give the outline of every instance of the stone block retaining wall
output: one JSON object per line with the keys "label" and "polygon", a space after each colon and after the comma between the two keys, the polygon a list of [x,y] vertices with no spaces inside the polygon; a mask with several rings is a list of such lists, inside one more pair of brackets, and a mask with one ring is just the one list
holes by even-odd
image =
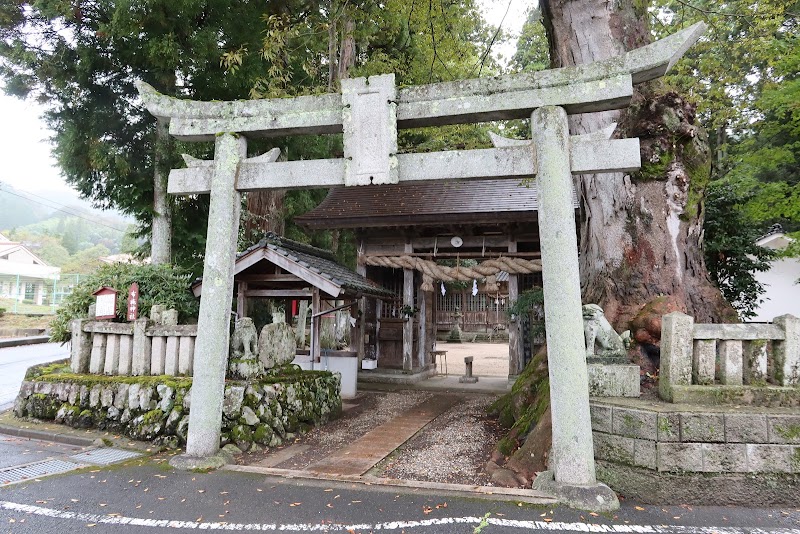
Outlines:
{"label": "stone block retaining wall", "polygon": [[[761,499],[753,487],[769,479],[774,487],[784,487],[784,493],[762,499],[762,503],[779,503],[791,498],[800,503],[800,412],[785,409],[765,410],[720,409],[716,411],[697,411],[697,407],[676,406],[672,409],[657,407],[652,403],[626,404],[592,400],[591,409],[595,456],[602,468],[599,476],[614,489],[649,502],[688,502],[711,504],[747,504],[747,499]],[[740,502],[735,495],[727,496],[723,483],[717,493],[704,494],[699,502],[689,487],[693,485],[710,485],[714,477],[740,488],[749,486],[752,492]],[[659,488],[660,497],[656,500],[656,488],[669,483],[674,491],[670,498]]]}
{"label": "stone block retaining wall", "polygon": [[616,406],[593,401],[591,405],[592,423],[596,458],[662,472],[737,473],[800,473],[800,413],[744,413],[740,411],[709,412],[659,411]]}
{"label": "stone block retaining wall", "polygon": [[[191,406],[191,378],[176,379],[169,377],[106,377],[50,374],[24,381],[14,406],[15,416],[50,420],[73,427],[109,429],[139,440],[145,440],[176,447],[185,443]],[[308,371],[262,381],[227,381],[223,409],[221,446],[232,442],[245,451],[256,443],[264,446],[277,446],[295,433],[325,422],[341,410],[339,377],[328,372]]]}

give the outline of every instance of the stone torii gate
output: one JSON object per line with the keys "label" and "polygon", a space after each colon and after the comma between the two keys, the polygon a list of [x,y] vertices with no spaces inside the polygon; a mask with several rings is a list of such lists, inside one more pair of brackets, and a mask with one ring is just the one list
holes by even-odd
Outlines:
{"label": "stone torii gate", "polygon": [[[553,445],[551,473],[539,475],[536,487],[554,492],[565,502],[584,508],[603,510],[619,506],[613,491],[596,482],[580,294],[577,243],[572,200],[573,174],[633,171],[640,167],[639,139],[610,139],[613,128],[586,135],[569,136],[566,115],[623,108],[629,104],[634,84],[661,77],[705,31],[702,22],[655,43],[614,58],[590,64],[532,73],[459,81],[396,89],[393,74],[342,80],[342,93],[281,99],[219,102],[198,102],[162,96],[144,82],[137,85],[145,106],[155,117],[168,122],[170,135],[185,141],[215,141],[215,157],[210,162],[186,157],[188,168],[170,171],[168,193],[179,195],[211,193],[203,280],[205,288],[200,307],[187,451],[175,464],[186,466],[208,464],[218,453],[241,192],[273,188],[313,188],[395,183],[403,181],[537,177],[539,192],[539,219],[551,395]],[[531,117],[532,140],[489,149],[397,154],[397,129]],[[344,158],[279,162],[274,150],[263,156],[247,158],[247,137],[344,133]]]}

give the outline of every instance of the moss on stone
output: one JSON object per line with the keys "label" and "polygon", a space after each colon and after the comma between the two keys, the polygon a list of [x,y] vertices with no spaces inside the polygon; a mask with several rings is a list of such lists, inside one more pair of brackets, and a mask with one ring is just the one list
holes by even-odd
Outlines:
{"label": "moss on stone", "polygon": [[524,438],[541,419],[550,404],[550,396],[549,379],[546,361],[546,353],[540,351],[532,359],[514,383],[512,390],[495,401],[488,409],[489,413],[497,417],[501,425],[509,429],[507,436],[498,443],[498,450],[506,456],[513,452],[519,446],[519,440]]}
{"label": "moss on stone", "polygon": [[664,180],[668,169],[670,165],[675,159],[675,154],[672,152],[660,152],[653,157],[648,161],[643,161],[639,170],[631,174],[631,178],[635,181],[650,182],[648,181]]}
{"label": "moss on stone", "polygon": [[780,425],[776,425],[775,428],[776,432],[782,437],[787,440],[795,440],[800,438],[800,424],[794,424],[786,426]]}
{"label": "moss on stone", "polygon": [[54,362],[43,364],[33,366],[27,369],[24,381],[33,381],[38,379],[44,375],[56,375],[70,373],[71,371],[68,358],[67,359]]}

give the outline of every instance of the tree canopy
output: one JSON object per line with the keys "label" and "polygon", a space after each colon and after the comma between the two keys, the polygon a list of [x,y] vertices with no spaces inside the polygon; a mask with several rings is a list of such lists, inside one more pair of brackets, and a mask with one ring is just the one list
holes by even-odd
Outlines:
{"label": "tree canopy", "polygon": [[[165,169],[180,166],[177,154],[184,151],[201,157],[208,155],[211,147],[194,145],[156,146],[155,120],[140,105],[133,81],[141,78],[167,95],[204,100],[286,96],[335,90],[339,77],[395,72],[399,84],[425,83],[488,74],[495,68],[487,47],[493,35],[485,26],[473,1],[450,3],[419,3],[390,0],[379,5],[371,2],[305,1],[232,2],[228,0],[87,0],[66,3],[59,0],[28,2],[5,0],[0,3],[0,73],[8,93],[36,98],[47,106],[46,120],[54,132],[54,152],[66,180],[98,207],[113,207],[134,216],[140,224],[140,235],[148,235],[153,214],[153,178],[156,165]],[[175,262],[197,269],[202,259],[207,213],[207,196],[172,198],[175,226],[173,232]],[[338,136],[282,138],[252,144],[253,152],[279,146],[289,159],[328,157],[342,152]],[[325,192],[291,192],[285,216],[313,207]],[[289,221],[286,233],[293,238],[312,239]],[[408,144],[436,136],[409,132]]]}
{"label": "tree canopy", "polygon": [[[768,257],[748,244],[777,222],[790,232],[800,231],[800,113],[797,106],[800,96],[800,41],[797,35],[800,12],[800,3],[795,0],[775,0],[754,3],[738,1],[721,3],[699,0],[677,1],[656,1],[652,13],[655,28],[665,33],[702,19],[710,28],[706,37],[688,52],[667,77],[667,82],[697,103],[699,120],[712,133],[710,140],[714,153],[705,227],[705,253],[711,275],[743,317],[749,317],[764,289],[755,282],[754,273],[766,269]],[[739,254],[750,254],[737,259]]]}

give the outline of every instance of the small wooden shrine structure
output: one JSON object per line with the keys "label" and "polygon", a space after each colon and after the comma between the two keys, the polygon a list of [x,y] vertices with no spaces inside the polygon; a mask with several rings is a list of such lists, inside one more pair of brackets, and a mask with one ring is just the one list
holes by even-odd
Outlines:
{"label": "small wooden shrine structure", "polygon": [[[286,301],[287,323],[291,324],[291,308],[289,304],[291,300],[307,300],[311,302],[311,356],[315,361],[319,359],[321,351],[320,320],[322,315],[334,309],[350,308],[353,317],[358,318],[358,301],[365,296],[374,299],[393,299],[395,295],[390,291],[356,273],[339,263],[331,252],[270,233],[255,245],[238,254],[235,261],[234,276],[238,317],[247,316],[247,298],[266,298]],[[359,349],[359,342],[362,338],[360,321],[356,321],[350,332],[350,351],[363,353],[363,348]],[[195,296],[202,296],[203,280],[199,279],[191,286]]]}
{"label": "small wooden shrine structure", "polygon": [[[490,330],[499,325],[509,330],[509,377],[516,377],[530,358],[531,347],[528,333],[520,321],[510,319],[507,310],[523,290],[542,286],[540,271],[523,274],[501,272],[496,275],[477,278],[474,283],[479,292],[473,296],[473,281],[465,280],[467,289],[459,292],[441,291],[441,280],[436,280],[435,291],[423,291],[423,272],[416,270],[383,266],[394,258],[407,257],[458,264],[459,260],[474,260],[479,263],[497,258],[516,258],[536,261],[540,257],[537,218],[537,188],[526,182],[514,180],[454,180],[371,186],[367,188],[333,187],[324,201],[315,209],[295,218],[295,222],[311,229],[348,229],[355,232],[358,251],[358,273],[394,291],[396,299],[370,300],[365,306],[366,357],[377,357],[378,370],[400,370],[411,374],[424,373],[431,365],[430,353],[435,347],[437,330],[449,330],[457,320],[464,330]],[[405,305],[418,311],[409,317],[403,313]],[[411,294],[414,304],[408,304],[403,296]]]}

